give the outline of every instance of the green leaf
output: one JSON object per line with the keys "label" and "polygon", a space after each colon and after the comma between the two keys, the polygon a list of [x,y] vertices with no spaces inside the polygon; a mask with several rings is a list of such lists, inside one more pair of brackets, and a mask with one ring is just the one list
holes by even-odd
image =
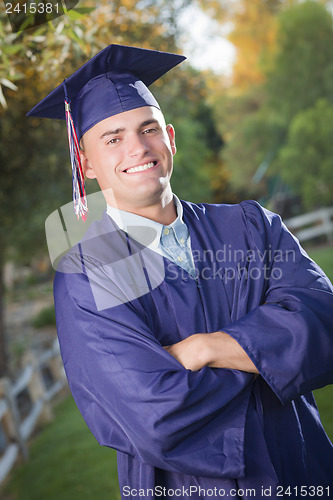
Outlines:
{"label": "green leaf", "polygon": [[42,25],[34,31],[34,37],[43,36],[47,35],[46,34],[46,25],[44,24]]}
{"label": "green leaf", "polygon": [[77,21],[83,19],[81,18],[88,14],[89,14],[95,10],[95,8],[94,7],[90,8],[89,7],[83,8],[84,7],[80,8],[72,9],[66,12],[66,16],[72,21]]}
{"label": "green leaf", "polygon": [[8,55],[13,55],[17,53],[25,48],[24,44],[15,44],[11,45],[6,45],[4,49]]}
{"label": "green leaf", "polygon": [[72,10],[67,11],[66,15],[69,19],[73,21],[77,21],[81,19],[83,16],[83,14],[82,14],[76,10],[72,9]]}
{"label": "green leaf", "polygon": [[73,40],[78,44],[79,44],[81,48],[84,48],[84,40],[77,36],[77,35],[73,29],[71,28],[67,28],[67,26],[64,30],[64,32],[66,35],[68,37]]}
{"label": "green leaf", "polygon": [[33,26],[35,22],[35,16],[36,15],[32,14],[28,16],[20,26],[18,31],[20,32],[24,30],[29,26]]}
{"label": "green leaf", "polygon": [[73,11],[80,13],[82,15],[90,14],[92,12],[97,8],[94,7],[80,7],[70,10]]}

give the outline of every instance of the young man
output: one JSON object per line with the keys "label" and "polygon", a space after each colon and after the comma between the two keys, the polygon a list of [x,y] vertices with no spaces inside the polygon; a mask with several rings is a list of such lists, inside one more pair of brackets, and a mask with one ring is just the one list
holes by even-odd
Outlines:
{"label": "young man", "polygon": [[[58,332],[64,364],[72,393],[83,416],[99,443],[117,449],[120,488],[123,498],[185,498],[200,499],[228,497],[247,498],[317,496],[329,498],[333,491],[333,448],[322,427],[311,391],[333,381],[332,285],[322,271],[310,259],[283,225],[280,218],[251,201],[235,205],[197,205],[179,200],[172,192],[170,183],[176,146],[173,126],[165,124],[163,113],[146,86],[183,59],[175,55],[111,45],[75,73],[29,113],[39,116],[64,117],[60,109],[65,90],[67,103],[72,101],[74,127],[81,144],[80,156],[85,177],[97,179],[107,202],[107,210],[102,219],[91,226],[82,240],[59,263],[54,286]],[[84,197],[81,184],[77,191]]]}

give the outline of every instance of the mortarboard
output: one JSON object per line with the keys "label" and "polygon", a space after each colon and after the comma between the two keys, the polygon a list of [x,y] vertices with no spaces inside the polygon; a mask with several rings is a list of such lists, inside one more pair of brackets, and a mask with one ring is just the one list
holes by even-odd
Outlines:
{"label": "mortarboard", "polygon": [[32,109],[26,115],[57,119],[66,119],[68,134],[72,167],[74,209],[77,216],[85,220],[87,207],[83,175],[79,152],[79,141],[86,131],[99,122],[111,116],[144,106],[154,106],[159,108],[157,101],[147,87],[176,65],[183,61],[186,57],[176,54],[113,44],[105,48],[66,79]]}

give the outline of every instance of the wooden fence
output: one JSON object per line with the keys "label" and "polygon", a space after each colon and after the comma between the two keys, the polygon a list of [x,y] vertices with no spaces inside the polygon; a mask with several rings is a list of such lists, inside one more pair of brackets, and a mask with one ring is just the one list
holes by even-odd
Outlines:
{"label": "wooden fence", "polygon": [[302,242],[317,238],[322,236],[326,237],[328,241],[333,241],[333,206],[328,208],[324,208],[305,214],[288,219],[284,221],[290,231]]}
{"label": "wooden fence", "polygon": [[24,368],[18,379],[13,383],[7,378],[0,379],[0,484],[5,479],[19,457],[27,459],[29,455],[27,441],[38,424],[49,421],[53,418],[52,400],[56,394],[67,385],[65,374],[60,355],[58,340],[56,339],[51,348],[37,357],[32,351],[26,352],[23,359]]}

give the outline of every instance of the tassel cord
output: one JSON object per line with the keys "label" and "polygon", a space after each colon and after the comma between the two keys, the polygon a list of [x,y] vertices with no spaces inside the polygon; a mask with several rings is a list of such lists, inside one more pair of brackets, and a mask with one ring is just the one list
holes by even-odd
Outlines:
{"label": "tassel cord", "polygon": [[78,140],[73,121],[71,113],[69,101],[65,98],[65,111],[69,145],[70,155],[72,170],[73,200],[75,213],[78,219],[81,217],[84,222],[86,219],[86,212],[88,211],[83,172],[80,154],[80,150]]}

